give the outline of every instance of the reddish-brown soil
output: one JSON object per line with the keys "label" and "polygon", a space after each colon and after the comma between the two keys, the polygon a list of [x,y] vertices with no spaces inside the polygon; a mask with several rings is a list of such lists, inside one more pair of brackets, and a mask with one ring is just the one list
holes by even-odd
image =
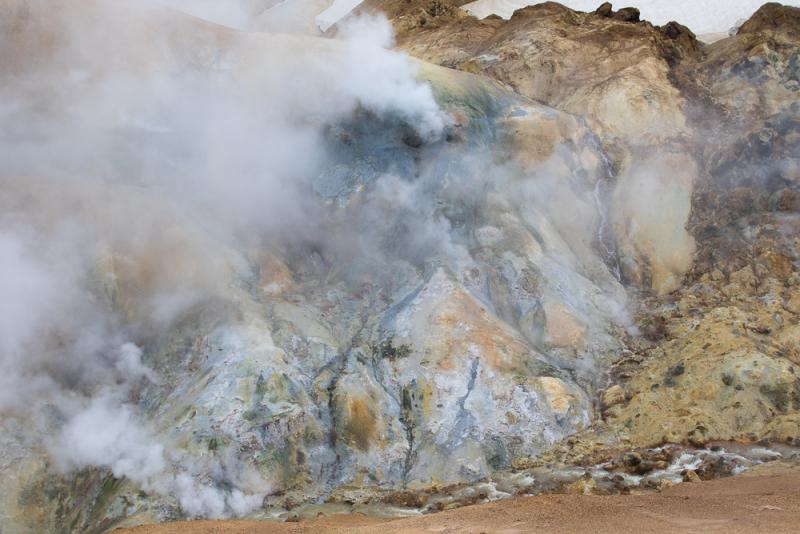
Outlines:
{"label": "reddish-brown soil", "polygon": [[296,523],[283,523],[240,521],[206,521],[182,522],[115,531],[115,534],[250,534],[315,533],[397,534],[414,533],[487,533],[508,534],[534,532],[551,533],[587,532],[594,534],[611,533],[723,532],[727,533],[800,533],[800,469],[783,465],[774,465],[737,477],[707,482],[682,484],[659,493],[623,496],[550,495],[513,499],[418,517],[391,520],[353,515],[334,516]]}

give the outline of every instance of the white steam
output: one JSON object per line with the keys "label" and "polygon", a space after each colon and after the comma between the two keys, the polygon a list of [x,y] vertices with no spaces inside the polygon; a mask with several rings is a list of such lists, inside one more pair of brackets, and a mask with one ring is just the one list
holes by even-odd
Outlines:
{"label": "white steam", "polygon": [[[163,414],[171,408],[149,403],[175,386],[169,362],[157,361],[159,338],[204,304],[229,303],[243,313],[263,304],[241,296],[256,278],[250,251],[284,254],[287,264],[296,250],[307,278],[380,287],[387,302],[422,281],[424,273],[443,268],[493,306],[487,286],[515,279],[538,261],[543,285],[580,316],[623,315],[621,296],[588,292],[592,282],[577,272],[593,272],[621,291],[590,248],[596,233],[591,179],[579,181],[560,158],[522,170],[466,144],[440,142],[441,154],[427,151],[453,124],[439,108],[428,85],[417,81],[418,65],[392,49],[392,29],[385,19],[356,19],[339,29],[336,40],[234,31],[189,17],[153,2],[102,0],[9,0],[0,28],[0,247],[0,312],[0,412],[18,415],[48,407],[59,422],[43,445],[61,473],[99,466],[177,504],[185,515],[193,517],[235,517],[257,510],[274,487],[241,450],[253,446],[232,430],[232,444],[191,456],[182,433],[194,415]],[[320,177],[341,163],[350,177],[359,173],[340,161],[338,151],[391,152],[390,163],[346,192],[316,190]],[[257,1],[224,3],[171,1],[169,5],[239,28],[264,7]],[[537,320],[536,295],[522,294],[502,315],[509,323],[532,324]],[[414,175],[392,167],[403,150],[382,138],[388,127],[415,150]],[[189,383],[197,411],[237,388],[226,382],[216,390]],[[371,129],[354,140],[341,125],[354,122]],[[258,350],[278,352],[265,332]],[[538,240],[523,234],[526,227],[542,230]],[[532,325],[525,334],[530,340],[541,336]],[[490,264],[494,283],[479,271]],[[576,217],[577,192],[586,191]],[[222,433],[236,424],[222,420]]]}
{"label": "white steam", "polygon": [[121,403],[113,392],[107,391],[99,394],[88,402],[88,406],[71,417],[62,429],[51,452],[56,461],[57,466],[64,470],[94,466],[109,468],[116,478],[126,477],[140,484],[146,490],[153,488],[157,479],[167,467],[164,455],[164,447],[138,425],[135,414],[135,407]]}
{"label": "white steam", "polygon": [[[136,339],[144,324],[162,328],[195,303],[226,291],[230,272],[240,268],[241,258],[220,249],[209,235],[242,240],[298,235],[311,226],[303,192],[325,156],[321,140],[323,127],[360,109],[379,115],[394,114],[414,125],[423,139],[440,137],[445,121],[428,87],[415,81],[416,66],[404,55],[388,50],[393,41],[388,21],[377,19],[355,21],[337,42],[261,34],[237,35],[161,8],[153,2],[15,0],[4,3],[0,25],[0,182],[4,189],[0,201],[0,292],[0,413],[23,414],[49,403],[64,422],[44,445],[61,472],[95,466],[134,481],[147,491],[173,497],[187,516],[220,517],[245,514],[259,507],[271,485],[236,459],[199,467],[180,451],[162,429],[150,427],[136,399],[142,390],[161,382]],[[196,14],[235,26],[243,26],[250,15],[241,3],[194,3]],[[213,49],[199,48],[190,37],[195,31],[218,45]],[[209,234],[186,231],[186,219]]]}

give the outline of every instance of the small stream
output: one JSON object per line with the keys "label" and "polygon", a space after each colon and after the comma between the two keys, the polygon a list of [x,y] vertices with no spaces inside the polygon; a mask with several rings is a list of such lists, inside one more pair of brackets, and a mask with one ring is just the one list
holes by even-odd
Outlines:
{"label": "small stream", "polygon": [[341,497],[324,503],[310,504],[287,510],[279,507],[268,509],[264,518],[287,520],[311,519],[323,515],[358,513],[382,517],[400,517],[420,515],[519,496],[531,496],[549,493],[575,493],[607,495],[641,493],[658,491],[692,479],[709,480],[738,475],[758,465],[775,461],[800,461],[800,448],[774,444],[767,446],[726,442],[710,442],[704,449],[675,445],[625,452],[596,465],[539,467],[514,471],[499,472],[487,479],[470,484],[455,485],[431,490],[392,492],[373,492],[359,491],[359,496]]}

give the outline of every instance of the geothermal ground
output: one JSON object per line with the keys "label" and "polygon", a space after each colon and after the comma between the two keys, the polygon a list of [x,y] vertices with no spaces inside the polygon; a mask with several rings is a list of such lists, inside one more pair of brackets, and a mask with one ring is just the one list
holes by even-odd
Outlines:
{"label": "geothermal ground", "polygon": [[384,533],[500,533],[505,534],[594,532],[608,534],[627,532],[634,533],[679,533],[704,532],[747,533],[758,532],[787,533],[796,532],[800,519],[800,471],[788,464],[762,469],[731,479],[680,485],[657,494],[618,496],[555,495],[521,498],[459,509],[421,517],[389,520],[362,516],[336,516],[280,525],[240,521],[191,522],[142,527],[114,532],[121,534],[221,534],[311,533],[316,532],[373,534]]}
{"label": "geothermal ground", "polygon": [[693,2],[690,8],[595,6],[452,0],[229,0],[0,0],[0,533],[9,534],[136,532],[548,532],[797,531],[800,520],[800,8],[774,3]]}

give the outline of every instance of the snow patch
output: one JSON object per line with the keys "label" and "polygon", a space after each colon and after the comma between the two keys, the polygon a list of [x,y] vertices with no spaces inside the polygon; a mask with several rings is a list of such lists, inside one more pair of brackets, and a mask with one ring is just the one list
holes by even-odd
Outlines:
{"label": "snow patch", "polygon": [[[701,2],[693,0],[672,0],[668,2],[661,0],[636,0],[629,2],[615,3],[615,9],[633,5],[639,9],[643,20],[647,20],[656,25],[662,25],[674,20],[688,27],[697,35],[724,32],[736,25],[739,20],[748,18],[763,4],[765,0],[705,0]],[[494,13],[505,19],[510,18],[513,12],[524,7],[541,3],[537,1],[514,0],[477,0],[461,7],[480,20]],[[561,3],[575,10],[589,12],[596,10],[602,2],[601,0],[560,0]],[[783,0],[783,5],[800,6],[800,0]]]}

